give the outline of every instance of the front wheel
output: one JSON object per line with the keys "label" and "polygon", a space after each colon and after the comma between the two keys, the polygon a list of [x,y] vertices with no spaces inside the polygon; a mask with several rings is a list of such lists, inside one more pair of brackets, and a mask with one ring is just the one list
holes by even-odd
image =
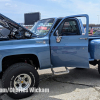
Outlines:
{"label": "front wheel", "polygon": [[[37,88],[39,84],[39,76],[37,72],[34,67],[26,63],[17,63],[13,65],[8,68],[5,72],[2,78],[2,84],[3,88],[7,88],[6,89],[10,88],[14,88],[16,90],[20,90],[22,91],[18,92],[13,93],[15,92],[11,93],[13,92],[9,92],[6,94],[12,98],[17,99],[21,99],[29,96],[33,94],[34,93],[31,93],[27,90],[32,87],[36,87]],[[26,90],[29,92],[24,92]]]}
{"label": "front wheel", "polygon": [[100,60],[98,63],[98,71],[100,75]]}

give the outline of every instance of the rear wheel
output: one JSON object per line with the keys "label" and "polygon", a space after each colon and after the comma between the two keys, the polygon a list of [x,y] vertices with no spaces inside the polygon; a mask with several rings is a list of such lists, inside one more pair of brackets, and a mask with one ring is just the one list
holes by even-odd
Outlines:
{"label": "rear wheel", "polygon": [[98,63],[98,71],[100,75],[100,60]]}
{"label": "rear wheel", "polygon": [[86,68],[77,68],[79,67],[75,68],[75,69],[82,70]]}
{"label": "rear wheel", "polygon": [[[29,96],[33,94],[34,93],[30,93],[28,90],[30,87],[35,87],[37,88],[39,84],[39,76],[35,68],[32,66],[26,63],[17,63],[13,65],[6,70],[2,78],[2,82],[3,88],[8,88],[6,89],[11,88],[15,88],[15,90],[20,90],[20,92],[17,92],[13,93],[15,92],[11,93],[9,92],[6,94],[12,98],[17,99],[21,99]],[[27,90],[28,92],[23,92]]]}

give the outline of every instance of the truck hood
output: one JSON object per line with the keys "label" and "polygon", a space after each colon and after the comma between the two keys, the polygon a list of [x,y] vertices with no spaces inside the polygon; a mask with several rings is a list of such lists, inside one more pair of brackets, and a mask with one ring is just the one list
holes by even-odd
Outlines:
{"label": "truck hood", "polygon": [[7,17],[2,14],[0,14],[0,25],[10,30],[13,30],[11,29],[16,28],[18,30],[22,30],[30,32],[32,35],[36,36],[34,33],[22,26],[14,21]]}

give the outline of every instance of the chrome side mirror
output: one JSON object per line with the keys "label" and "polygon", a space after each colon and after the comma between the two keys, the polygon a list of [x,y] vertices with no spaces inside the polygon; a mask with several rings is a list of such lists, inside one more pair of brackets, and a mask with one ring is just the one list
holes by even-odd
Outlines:
{"label": "chrome side mirror", "polygon": [[56,42],[59,43],[60,43],[62,37],[60,36],[59,35],[58,30],[56,30]]}

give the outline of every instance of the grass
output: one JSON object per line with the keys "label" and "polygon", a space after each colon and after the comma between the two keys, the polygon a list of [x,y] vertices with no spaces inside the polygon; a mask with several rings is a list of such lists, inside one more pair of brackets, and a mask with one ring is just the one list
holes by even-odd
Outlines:
{"label": "grass", "polygon": [[[88,34],[90,33],[89,31]],[[93,34],[95,33],[94,31]]]}

